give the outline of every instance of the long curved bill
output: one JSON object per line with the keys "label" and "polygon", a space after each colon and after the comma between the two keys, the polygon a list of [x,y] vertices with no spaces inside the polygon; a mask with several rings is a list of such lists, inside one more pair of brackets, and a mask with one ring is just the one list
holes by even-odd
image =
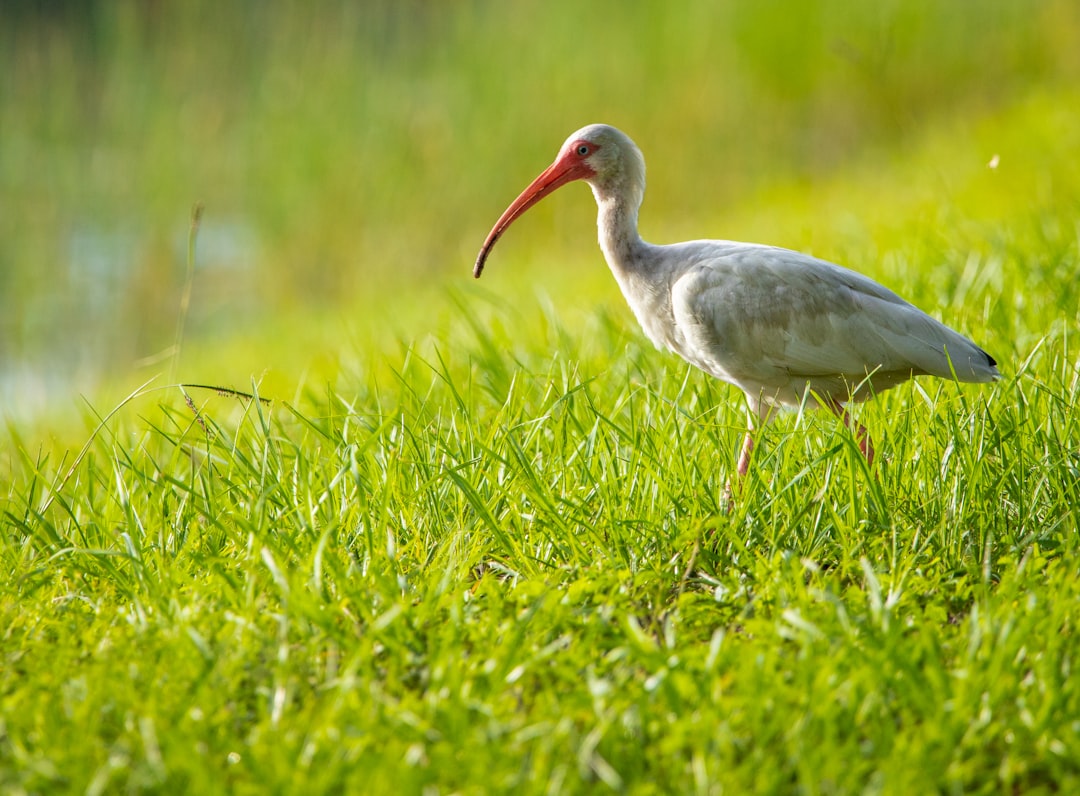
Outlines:
{"label": "long curved bill", "polygon": [[553,164],[542,173],[516,198],[500,217],[488,235],[479,253],[473,269],[473,276],[479,279],[491,249],[502,234],[516,219],[545,197],[560,187],[575,180],[592,176],[593,171],[579,161],[560,155]]}

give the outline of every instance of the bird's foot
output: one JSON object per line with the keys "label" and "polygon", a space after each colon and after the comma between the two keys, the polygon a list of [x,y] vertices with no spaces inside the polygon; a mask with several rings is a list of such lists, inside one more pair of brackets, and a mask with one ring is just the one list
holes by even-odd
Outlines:
{"label": "bird's foot", "polygon": [[726,481],[721,498],[721,508],[728,514],[732,514],[735,510],[737,498],[741,497],[743,492],[746,477],[740,473],[735,479],[730,478]]}
{"label": "bird's foot", "polygon": [[731,480],[728,479],[723,490],[721,500],[721,506],[725,513],[730,514],[734,511],[735,504],[734,493]]}

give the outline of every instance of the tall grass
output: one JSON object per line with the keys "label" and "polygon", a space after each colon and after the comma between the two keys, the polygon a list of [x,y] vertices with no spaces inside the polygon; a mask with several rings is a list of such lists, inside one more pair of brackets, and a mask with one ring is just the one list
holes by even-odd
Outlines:
{"label": "tall grass", "polygon": [[[644,232],[657,240],[766,234],[771,242],[803,246],[808,235],[745,217],[744,204],[764,187],[801,181],[812,191],[834,171],[868,159],[872,169],[946,118],[957,118],[957,135],[1039,88],[1053,91],[1076,84],[1080,20],[1067,0],[983,3],[977,11],[933,3],[863,5],[831,0],[819,3],[693,4],[678,10],[614,3],[330,4],[315,11],[293,3],[6,5],[0,38],[0,111],[4,140],[0,153],[1,357],[16,366],[47,357],[87,386],[97,370],[154,359],[170,346],[183,273],[188,209],[198,200],[207,206],[188,332],[202,339],[258,332],[278,318],[345,298],[368,313],[414,280],[442,279],[470,260],[487,222],[570,130],[600,119],[623,126],[643,145],[652,165]],[[557,260],[580,260],[587,213],[567,203],[539,210],[545,252]],[[1022,145],[1004,158],[1038,156]],[[996,150],[970,153],[981,167]],[[917,189],[929,175],[915,174],[910,186]],[[835,230],[829,217],[814,222]]]}
{"label": "tall grass", "polygon": [[[603,315],[593,320],[591,353],[572,361],[544,346],[566,334],[550,317],[525,312],[529,346],[500,324],[460,329],[462,340],[399,351],[393,370],[354,379],[348,394],[311,386],[296,404],[193,393],[193,407],[148,394],[105,423],[73,471],[67,461],[26,457],[6,499],[4,724],[5,787],[20,790],[404,789],[573,791],[594,787],[675,790],[825,791],[1072,787],[1077,777],[1076,686],[1070,672],[1076,594],[1076,372],[1020,373],[985,394],[968,395],[951,386],[896,391],[863,415],[886,434],[887,461],[868,473],[848,433],[822,418],[799,418],[771,429],[756,473],[730,514],[719,499],[741,434],[741,411],[712,383],[626,344],[627,330]],[[1038,354],[1065,362],[1059,341]]]}

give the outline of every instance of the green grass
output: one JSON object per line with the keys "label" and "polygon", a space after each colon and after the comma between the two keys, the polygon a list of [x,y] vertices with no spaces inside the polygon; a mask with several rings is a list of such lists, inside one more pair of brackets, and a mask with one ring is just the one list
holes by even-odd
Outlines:
{"label": "green grass", "polygon": [[[468,6],[405,29],[391,9],[309,16],[285,4],[274,19],[240,3],[215,27],[203,7],[145,18],[120,6],[90,6],[89,85],[104,92],[91,135],[75,87],[54,79],[73,58],[62,19],[4,39],[3,130],[0,235],[6,355],[50,351],[27,308],[48,305],[37,266],[63,254],[54,233],[85,217],[142,241],[138,279],[110,284],[127,308],[149,296],[134,328],[126,308],[101,333],[119,343],[103,388],[75,385],[39,415],[7,417],[0,453],[0,792],[803,793],[1067,793],[1080,790],[1079,578],[1080,434],[1076,329],[1080,327],[1080,109],[1072,5],[989,3],[978,25],[938,4],[864,8],[824,1],[793,17],[784,3],[664,16],[646,6],[558,4],[529,30],[508,23],[500,6]],[[793,245],[864,270],[976,339],[999,359],[1005,378],[985,387],[921,380],[856,409],[880,455],[868,471],[849,432],[827,414],[786,415],[764,431],[752,475],[730,511],[723,497],[746,425],[742,395],[652,348],[636,328],[592,241],[592,202],[583,188],[550,199],[501,242],[482,283],[468,277],[472,256],[503,205],[549,161],[566,132],[600,117],[622,125],[643,144],[651,169],[642,230],[656,242],[706,235]],[[215,223],[237,213],[255,232],[256,272],[215,268]],[[208,202],[195,256],[189,317],[175,322],[185,292],[187,212],[197,198]],[[728,78],[679,79],[715,58]],[[649,24],[659,44],[617,59]],[[176,381],[221,384],[259,399],[176,385]],[[77,314],[55,334],[90,339]],[[54,92],[22,116],[13,111],[33,92]],[[596,31],[591,53],[581,53],[580,30]],[[158,353],[165,358],[133,368],[128,357]],[[648,109],[662,98],[672,109],[666,120]],[[610,82],[629,68],[640,86]],[[548,43],[532,54],[526,33]]]}
{"label": "green grass", "polygon": [[494,312],[482,322],[457,324],[448,338],[399,352],[370,374],[342,378],[349,391],[309,386],[296,402],[262,403],[192,392],[197,414],[177,398],[152,393],[121,408],[77,460],[25,454],[6,501],[3,548],[3,785],[14,791],[424,790],[445,792],[621,790],[781,792],[1071,790],[1080,780],[1080,686],[1071,668],[1076,657],[1078,473],[1077,378],[1066,336],[1048,339],[1024,369],[983,391],[935,385],[889,393],[861,415],[880,433],[885,462],[868,474],[850,437],[827,418],[788,419],[769,431],[756,474],[731,514],[719,502],[741,434],[742,409],[732,392],[639,345],[624,321],[597,314],[583,331],[590,344],[572,359],[562,353],[570,333],[551,314]]}

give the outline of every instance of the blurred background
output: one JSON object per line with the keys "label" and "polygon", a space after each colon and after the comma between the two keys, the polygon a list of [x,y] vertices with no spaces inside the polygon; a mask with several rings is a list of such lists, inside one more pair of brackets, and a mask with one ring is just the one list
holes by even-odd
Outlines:
{"label": "blurred background", "polygon": [[[0,4],[0,416],[21,417],[110,383],[134,385],[155,374],[188,381],[223,380],[241,388],[266,371],[294,374],[359,346],[369,330],[388,323],[404,338],[423,336],[433,314],[458,311],[444,296],[448,286],[472,291],[470,269],[480,243],[503,208],[551,159],[568,133],[595,120],[616,124],[637,140],[651,165],[642,232],[651,241],[723,236],[793,246],[838,260],[849,249],[885,251],[911,227],[940,228],[943,218],[920,216],[920,197],[969,196],[961,218],[983,220],[975,240],[1003,214],[994,205],[1022,190],[1030,211],[1064,201],[1054,175],[1077,172],[1076,100],[1080,69],[1080,4],[1073,0],[880,0],[768,0],[689,3],[543,0],[367,0],[363,2],[119,2],[14,0]],[[547,284],[555,302],[619,301],[595,248],[592,198],[582,195],[554,198],[536,209],[531,231],[503,239],[485,277]],[[187,250],[192,205],[205,205],[190,281]],[[940,155],[907,177],[888,170],[915,151]],[[830,198],[830,180],[857,173],[864,193]],[[181,351],[175,349],[184,291],[192,289]],[[979,187],[997,157],[1002,175],[993,190]],[[900,287],[877,266],[847,263]],[[1024,124],[994,127],[1021,108]]]}

